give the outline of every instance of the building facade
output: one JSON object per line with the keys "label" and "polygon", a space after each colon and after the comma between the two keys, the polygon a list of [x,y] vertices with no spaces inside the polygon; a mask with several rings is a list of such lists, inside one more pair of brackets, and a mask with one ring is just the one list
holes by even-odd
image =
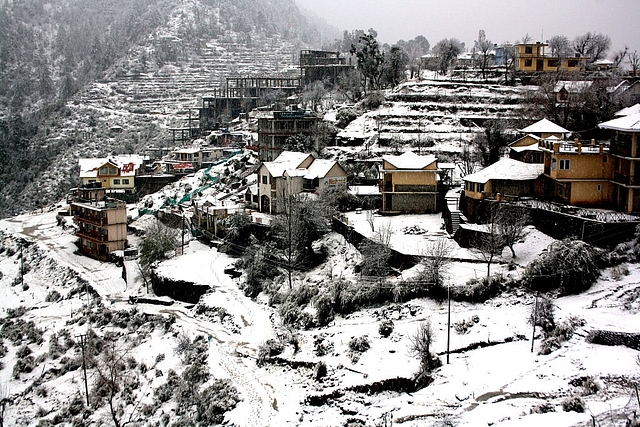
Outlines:
{"label": "building facade", "polygon": [[322,120],[321,118],[311,111],[297,110],[299,111],[281,111],[267,112],[258,119],[258,156],[261,161],[274,161],[283,151],[288,139],[299,135],[311,139],[318,137],[318,127]]}
{"label": "building facade", "polygon": [[539,42],[535,43],[523,43],[515,45],[515,72],[536,73],[564,71],[568,72],[577,71],[583,71],[587,64],[589,57],[580,56],[566,57],[562,57],[554,56],[547,52],[548,44]]}
{"label": "building facade", "polygon": [[76,189],[70,210],[77,228],[76,234],[80,239],[80,248],[81,252],[93,258],[106,261],[114,251],[124,250],[127,243],[127,220],[126,203],[117,199],[106,197],[105,189],[99,187],[99,183],[85,187]]}
{"label": "building facade", "polygon": [[383,156],[382,177],[380,188],[382,195],[382,208],[381,213],[432,213],[437,211],[438,181],[438,170],[435,155],[421,156],[410,151],[398,156]]}

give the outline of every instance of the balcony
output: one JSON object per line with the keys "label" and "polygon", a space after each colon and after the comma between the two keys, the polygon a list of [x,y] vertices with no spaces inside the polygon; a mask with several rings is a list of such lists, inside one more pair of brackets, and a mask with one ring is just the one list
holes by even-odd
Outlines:
{"label": "balcony", "polygon": [[437,192],[437,186],[433,185],[418,185],[398,184],[394,185],[390,182],[386,182],[380,185],[380,191],[383,192],[406,193],[433,193]]}

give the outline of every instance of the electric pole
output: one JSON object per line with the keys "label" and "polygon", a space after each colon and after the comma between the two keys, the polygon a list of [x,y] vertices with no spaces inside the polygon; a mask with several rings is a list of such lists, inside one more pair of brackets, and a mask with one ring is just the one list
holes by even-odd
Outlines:
{"label": "electric pole", "polygon": [[450,358],[450,335],[451,327],[450,329],[451,311],[451,307],[450,288],[450,284],[449,282],[447,287],[448,305],[448,317],[447,338],[447,355],[446,360],[447,364],[449,364]]}
{"label": "electric pole", "polygon": [[76,337],[79,340],[82,352],[82,357],[84,377],[85,389],[86,398],[87,406],[90,407],[89,398],[88,385],[87,378],[86,365],[85,348],[87,341],[87,334],[76,335]]}
{"label": "electric pole", "polygon": [[539,292],[536,292],[535,302],[534,313],[533,322],[532,320],[533,325],[533,329],[531,347],[531,353],[533,353],[534,349],[535,332],[536,328],[536,324],[538,317],[538,298]]}

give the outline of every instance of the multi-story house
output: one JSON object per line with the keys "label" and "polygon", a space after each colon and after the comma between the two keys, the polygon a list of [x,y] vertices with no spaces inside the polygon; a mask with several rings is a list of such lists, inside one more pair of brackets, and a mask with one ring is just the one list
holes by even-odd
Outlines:
{"label": "multi-story house", "polygon": [[539,146],[544,154],[544,180],[542,194],[544,198],[553,200],[570,205],[581,206],[605,207],[611,204],[613,193],[613,184],[611,180],[613,175],[614,160],[609,152],[609,148],[601,143],[596,144],[595,139],[589,142],[571,141],[560,141],[545,139],[539,141]]}
{"label": "multi-story house", "polygon": [[122,193],[135,193],[135,177],[143,164],[146,162],[147,158],[142,156],[132,155],[125,156],[112,156],[108,158],[95,158],[79,159],[80,172],[80,176],[83,185],[96,183],[100,183],[101,187],[107,194]]}
{"label": "multi-story house", "polygon": [[274,161],[283,151],[288,139],[295,136],[301,135],[308,138],[317,138],[318,134],[318,127],[322,119],[310,111],[299,110],[295,111],[281,111],[265,112],[262,116],[258,118],[258,156],[261,161]]}
{"label": "multi-story house", "polygon": [[614,158],[610,161],[612,170],[611,178],[613,187],[612,192],[612,202],[617,209],[626,212],[640,212],[640,151],[638,134],[640,133],[640,112],[624,116],[599,124],[599,128],[613,130],[610,142],[610,157]]}
{"label": "multi-story house", "polygon": [[398,156],[383,156],[382,177],[380,188],[382,195],[382,206],[381,213],[432,213],[437,211],[438,179],[438,169],[435,155],[420,156],[410,151]]}
{"label": "multi-story house", "polygon": [[319,159],[315,159],[312,154],[284,151],[273,161],[269,162],[263,162],[258,171],[258,194],[259,208],[261,212],[274,214],[284,212],[287,198],[295,194],[306,193],[320,194],[327,189],[347,186],[347,173],[336,161]]}
{"label": "multi-story house", "polygon": [[559,141],[564,140],[565,136],[571,133],[567,130],[546,119],[543,119],[518,131],[525,134],[525,135],[508,145],[509,153],[510,158],[527,163],[543,163],[544,159],[544,155],[540,147],[539,142],[543,139],[550,141]]}
{"label": "multi-story house", "polygon": [[95,183],[75,190],[70,211],[77,226],[76,234],[80,239],[80,248],[81,252],[93,258],[106,261],[114,251],[124,250],[127,243],[127,220],[126,203],[120,200],[107,197],[105,189],[100,187],[100,183]]}
{"label": "multi-story house", "polygon": [[573,71],[580,71],[584,70],[590,57],[581,56],[565,57],[558,57],[546,51],[548,44],[538,42],[536,43],[523,43],[515,45],[515,69],[517,72],[532,73],[540,72]]}

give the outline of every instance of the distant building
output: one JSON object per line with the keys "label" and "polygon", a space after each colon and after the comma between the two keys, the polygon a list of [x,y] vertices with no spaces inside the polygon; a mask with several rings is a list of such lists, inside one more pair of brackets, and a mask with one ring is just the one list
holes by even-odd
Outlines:
{"label": "distant building", "polygon": [[564,71],[584,71],[590,57],[577,55],[569,57],[558,57],[546,51],[548,44],[538,42],[536,43],[523,43],[515,45],[515,71],[525,73],[538,73]]}
{"label": "distant building", "polygon": [[382,208],[381,213],[431,213],[437,211],[438,180],[438,170],[435,155],[421,156],[409,151],[399,156],[383,156],[382,179],[380,186],[380,190],[382,194]]}
{"label": "distant building", "polygon": [[284,111],[263,112],[258,118],[258,156],[261,161],[273,161],[283,152],[288,139],[295,136],[302,136],[310,139],[317,138],[319,124],[322,122],[322,118],[318,117],[314,112],[302,110]]}
{"label": "distant building", "polygon": [[302,50],[300,53],[300,66],[302,77],[302,82],[304,86],[316,81],[327,82],[332,84],[336,84],[342,75],[356,68],[347,62],[347,58],[343,57],[340,52],[330,51],[308,50]]}
{"label": "distant building", "polygon": [[70,211],[78,228],[76,234],[80,239],[80,248],[81,252],[93,258],[106,261],[114,251],[124,250],[127,243],[127,220],[126,203],[120,200],[107,197],[105,189],[101,188],[99,182],[82,188],[76,189],[74,193]]}

